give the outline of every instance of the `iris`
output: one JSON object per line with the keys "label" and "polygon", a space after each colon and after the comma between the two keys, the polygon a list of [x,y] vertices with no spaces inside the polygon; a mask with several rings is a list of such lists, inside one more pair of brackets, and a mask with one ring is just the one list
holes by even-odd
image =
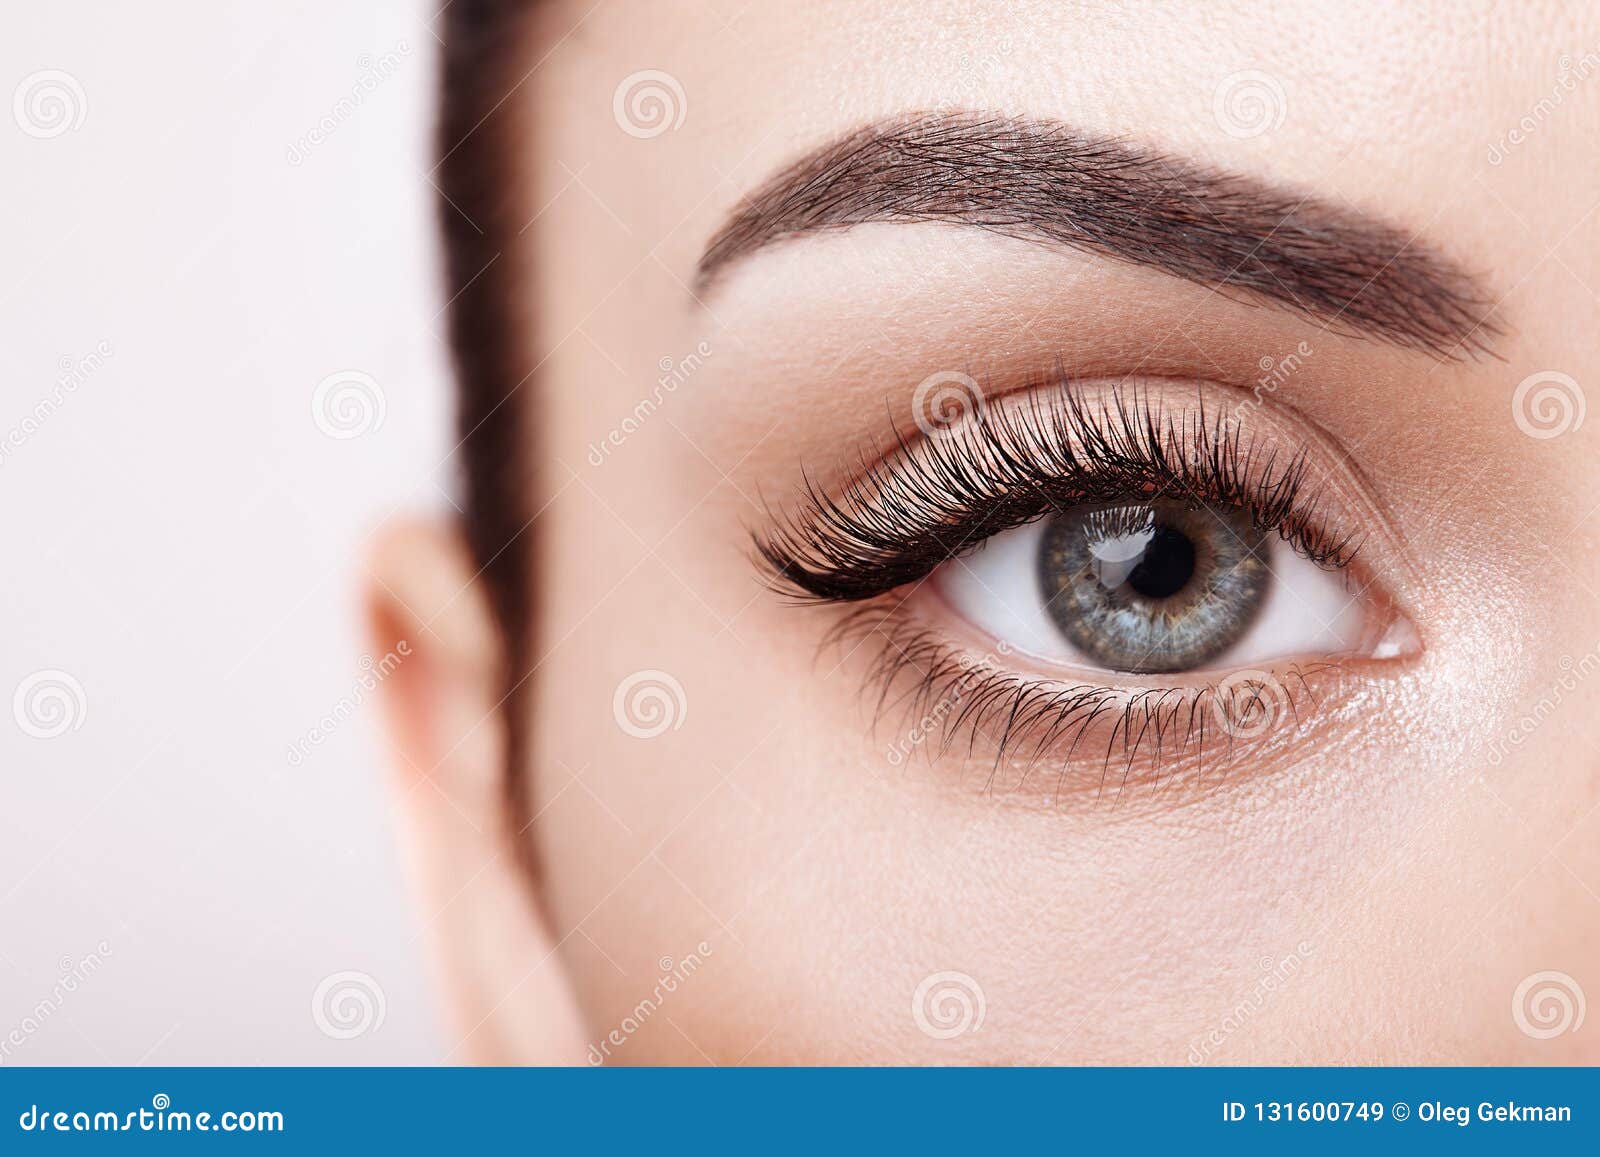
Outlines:
{"label": "iris", "polygon": [[1038,553],[1038,579],[1051,619],[1073,646],[1098,663],[1114,670],[1135,673],[1174,672],[1199,667],[1225,653],[1255,621],[1270,581],[1267,537],[1242,510],[1174,500],[1070,509],[1051,516],[1045,524]]}

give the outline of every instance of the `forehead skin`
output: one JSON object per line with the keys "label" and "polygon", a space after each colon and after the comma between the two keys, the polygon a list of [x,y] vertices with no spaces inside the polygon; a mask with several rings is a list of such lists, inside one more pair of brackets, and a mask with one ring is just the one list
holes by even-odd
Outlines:
{"label": "forehead skin", "polygon": [[[1578,5],[731,3],[549,5],[527,50],[529,79],[512,95],[524,124],[526,229],[509,259],[528,271],[528,339],[541,368],[524,407],[541,514],[533,808],[550,914],[595,1025],[616,1025],[649,993],[661,960],[711,946],[706,972],[629,1039],[621,1060],[1184,1062],[1194,1041],[1247,999],[1252,1012],[1215,1055],[1229,1062],[1581,1060],[1581,1040],[1529,1041],[1506,1016],[1508,996],[1524,975],[1593,956],[1600,920],[1595,732],[1578,707],[1487,775],[1480,742],[1484,720],[1511,721],[1598,639],[1600,469],[1591,433],[1534,443],[1510,422],[1510,390],[1539,369],[1600,382],[1595,333],[1600,74],[1562,91],[1560,58],[1600,50],[1600,30]],[[986,796],[958,771],[886,765],[837,657],[816,661],[817,625],[762,594],[744,551],[760,495],[785,499],[799,484],[798,461],[822,459],[880,423],[886,396],[945,366],[1043,358],[1064,343],[1086,361],[1143,360],[1224,379],[1306,336],[1321,359],[1289,399],[1352,450],[1409,546],[1428,666],[1372,713],[1357,742],[1192,806],[1061,807]],[[1307,192],[1413,232],[1486,283],[1502,330],[1492,355],[1448,363],[1343,337],[1138,269],[949,227],[877,225],[755,253],[698,302],[692,292],[702,251],[745,194],[798,157],[865,123],[930,108],[1052,119]],[[983,980],[985,1029],[950,1043],[920,1033],[907,1012],[918,981],[946,969]],[[618,732],[610,709],[619,679],[650,668],[671,671],[688,696],[684,727],[647,742]],[[619,128],[617,88],[642,69],[669,74],[682,124],[648,137]],[[712,353],[596,466],[589,456],[702,341]],[[1263,958],[1300,957],[1290,995],[1256,1002]],[[1251,108],[1227,103],[1241,85],[1266,101],[1267,130],[1248,132]],[[1508,149],[1506,135],[1558,90],[1561,102]]]}

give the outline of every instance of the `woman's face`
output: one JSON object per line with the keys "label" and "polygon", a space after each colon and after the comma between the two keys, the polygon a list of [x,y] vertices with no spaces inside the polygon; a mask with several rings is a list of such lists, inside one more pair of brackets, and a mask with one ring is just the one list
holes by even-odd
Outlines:
{"label": "woman's face", "polygon": [[[1563,1031],[1600,980],[1600,422],[1581,420],[1599,374],[1600,28],[1576,7],[906,3],[550,6],[525,49],[523,231],[502,259],[524,272],[527,353],[538,373],[519,395],[537,555],[524,814],[510,819],[537,864],[531,904],[500,831],[498,690],[486,676],[426,682],[400,747],[439,782],[409,786],[429,906],[461,1013],[459,1055],[652,1063],[1436,1063],[1600,1061],[1590,1034]],[[418,632],[438,671],[490,669],[475,590]]]}

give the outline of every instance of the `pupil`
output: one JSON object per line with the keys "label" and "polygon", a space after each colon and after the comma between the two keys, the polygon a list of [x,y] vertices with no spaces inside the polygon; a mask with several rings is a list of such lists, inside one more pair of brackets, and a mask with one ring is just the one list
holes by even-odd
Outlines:
{"label": "pupil", "polygon": [[1128,574],[1127,582],[1138,594],[1151,599],[1164,599],[1182,590],[1194,574],[1196,559],[1195,545],[1187,535],[1168,527],[1157,526],[1139,561]]}

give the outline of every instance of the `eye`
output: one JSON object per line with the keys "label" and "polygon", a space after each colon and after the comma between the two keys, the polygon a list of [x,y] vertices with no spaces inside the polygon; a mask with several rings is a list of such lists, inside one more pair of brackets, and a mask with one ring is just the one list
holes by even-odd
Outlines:
{"label": "eye", "polygon": [[800,603],[854,604],[827,635],[850,655],[871,641],[865,673],[875,711],[904,710],[916,735],[937,727],[943,752],[966,736],[968,754],[991,749],[996,770],[1013,754],[1023,770],[1057,752],[1063,769],[1119,765],[1121,783],[1181,766],[1196,769],[1244,753],[1246,741],[1286,750],[1304,736],[1357,717],[1336,707],[1400,671],[1354,660],[1404,658],[1421,652],[1420,638],[1380,574],[1403,574],[1401,549],[1362,479],[1333,441],[1266,405],[1239,421],[1226,393],[1200,383],[1048,383],[984,406],[961,424],[920,440],[898,439],[888,454],[861,451],[862,466],[829,491],[808,483],[796,508],[756,543],[777,588]]}
{"label": "eye", "polygon": [[976,627],[1008,646],[1056,664],[1140,674],[1264,664],[1278,659],[1355,652],[1366,642],[1371,615],[1362,596],[1348,589],[1344,572],[1322,568],[1295,552],[1276,535],[1262,530],[1239,507],[1178,500],[1075,506],[992,537],[975,552],[940,565],[931,581],[955,610]]}

